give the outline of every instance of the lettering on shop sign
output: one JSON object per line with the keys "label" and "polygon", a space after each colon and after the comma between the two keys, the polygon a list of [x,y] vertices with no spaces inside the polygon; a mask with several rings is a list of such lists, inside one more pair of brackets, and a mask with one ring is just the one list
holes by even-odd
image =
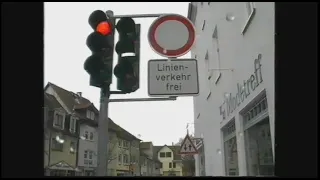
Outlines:
{"label": "lettering on shop sign", "polygon": [[243,83],[237,83],[237,92],[235,96],[231,93],[227,96],[224,97],[224,101],[222,105],[219,107],[220,111],[220,115],[222,115],[223,119],[224,119],[232,113],[250,94],[250,92],[253,92],[263,81],[261,69],[262,65],[261,64],[261,60],[262,56],[260,53],[257,58],[254,61],[254,73],[250,75],[248,79],[244,80],[243,79]]}

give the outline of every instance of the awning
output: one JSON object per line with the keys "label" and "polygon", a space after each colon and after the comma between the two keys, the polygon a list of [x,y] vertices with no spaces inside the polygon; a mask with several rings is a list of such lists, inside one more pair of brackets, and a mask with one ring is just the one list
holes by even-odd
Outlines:
{"label": "awning", "polygon": [[48,167],[48,169],[55,170],[68,170],[75,171],[75,168],[74,168],[67,163],[63,161],[61,161]]}

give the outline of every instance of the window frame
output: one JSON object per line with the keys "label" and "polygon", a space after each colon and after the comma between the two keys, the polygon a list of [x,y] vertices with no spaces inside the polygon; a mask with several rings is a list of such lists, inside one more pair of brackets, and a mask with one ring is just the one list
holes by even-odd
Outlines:
{"label": "window frame", "polygon": [[[71,141],[70,144],[69,152],[72,154],[75,154],[76,150],[76,143],[73,141]],[[73,151],[71,151],[71,148],[73,148]]]}
{"label": "window frame", "polygon": [[123,158],[122,154],[119,154],[118,157],[118,164],[123,164]]}
{"label": "window frame", "polygon": [[[232,176],[234,175],[230,175],[230,169],[229,158],[233,156],[233,150],[228,146],[228,148],[226,148],[227,145],[229,145],[230,141],[234,139],[234,144],[236,147],[236,151],[239,151],[239,148],[237,144],[237,140],[238,138],[236,134],[237,131],[235,122],[236,123],[234,118],[233,118],[222,128],[223,140],[224,159],[225,176]],[[237,165],[236,168],[237,168],[236,171],[237,175],[239,175],[239,165]],[[236,158],[237,158],[236,162],[239,162],[239,158],[238,153]],[[231,152],[231,156],[230,157],[230,152]]]}
{"label": "window frame", "polygon": [[95,114],[92,110],[91,113],[90,117],[92,117],[89,119],[94,120],[95,120]]}
{"label": "window frame", "polygon": [[[65,113],[58,111],[54,111],[53,123],[53,127],[63,130],[64,130],[65,118]],[[61,116],[62,118],[61,127],[58,125],[55,124],[58,122],[57,115]]]}
{"label": "window frame", "polygon": [[76,123],[78,119],[76,117],[72,116],[70,116],[70,122],[69,131],[73,133],[77,132],[76,131]]}
{"label": "window frame", "polygon": [[95,133],[91,132],[89,134],[89,140],[93,141],[94,139],[94,134]]}
{"label": "window frame", "polygon": [[[164,152],[160,152],[159,155],[160,158],[165,158],[166,157],[166,153]],[[164,154],[164,156],[161,156],[161,154]]]}
{"label": "window frame", "polygon": [[[64,144],[63,143],[59,143],[55,138],[52,138],[51,141],[51,150],[56,151],[64,152],[63,151],[64,145],[63,147]],[[56,146],[60,145],[59,146],[59,147]]]}
{"label": "window frame", "polygon": [[88,140],[89,138],[89,132],[87,131],[85,131],[84,134],[85,139]]}
{"label": "window frame", "polygon": [[[166,152],[165,155],[165,157],[171,158],[172,156],[172,152]],[[168,157],[167,154],[170,154]]]}

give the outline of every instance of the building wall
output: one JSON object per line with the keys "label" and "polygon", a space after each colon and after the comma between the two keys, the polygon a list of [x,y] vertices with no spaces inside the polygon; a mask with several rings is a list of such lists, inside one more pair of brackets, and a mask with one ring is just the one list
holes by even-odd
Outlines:
{"label": "building wall", "polygon": [[[173,163],[174,161],[174,155],[172,150],[166,146],[164,146],[158,153],[158,159],[161,163],[162,161],[162,169],[163,175],[167,175],[169,171],[174,171],[177,177],[178,176],[182,176],[182,164],[180,162],[176,162],[176,168],[169,168],[169,163]],[[160,153],[163,152],[171,152],[171,157],[160,157]]]}
{"label": "building wall", "polygon": [[98,137],[97,128],[89,126],[85,124],[81,124],[83,125],[80,125],[80,131],[79,135],[82,136],[84,136],[86,131],[88,132],[88,136],[90,136],[90,132],[92,132],[94,136],[93,135],[93,140],[84,140],[80,139],[79,141],[78,156],[78,166],[83,167],[88,167],[90,166],[89,165],[84,163],[84,152],[88,150],[93,151],[93,158],[92,156],[93,164],[89,167],[97,167],[97,147]]}
{"label": "building wall", "polygon": [[[241,135],[242,130],[241,125],[242,118],[241,114],[256,97],[265,91],[268,103],[268,110],[270,122],[272,148],[274,145],[274,2],[254,2],[255,12],[248,27],[243,35],[242,31],[248,18],[245,2],[203,2],[193,2],[192,4],[196,6],[197,12],[194,22],[198,36],[195,46],[192,50],[192,56],[198,60],[200,88],[200,95],[194,98],[194,110],[195,136],[199,138],[202,133],[204,137],[205,151],[206,175],[211,176],[225,176],[225,170],[224,155],[221,130],[231,119],[235,119],[236,125],[236,132],[238,151],[238,155],[239,175],[247,175],[244,147],[244,139]],[[247,80],[254,72],[254,61],[260,54],[261,60],[261,70],[263,81],[238,105],[232,113],[227,114],[224,121],[221,115],[220,106],[223,105],[222,110],[228,111],[224,104],[226,98],[224,93],[231,93],[231,96],[236,96],[238,91],[237,83],[242,85],[244,80]],[[208,72],[208,69],[233,69],[233,71],[229,70],[212,70]],[[208,51],[208,57],[210,64],[206,64],[206,54]],[[231,17],[235,17],[233,21],[227,21],[227,17]],[[207,77],[212,74],[210,81]],[[219,80],[215,81],[219,75]],[[198,162],[196,168],[199,168]],[[216,33],[214,33],[216,27]]]}
{"label": "building wall", "polygon": [[[77,139],[72,137],[67,136],[63,136],[64,141],[63,146],[63,151],[55,151],[51,149],[50,156],[50,165],[52,165],[61,162],[59,161],[64,161],[70,165],[71,166],[75,168],[76,167],[76,163],[77,153],[70,153],[70,143],[74,141],[77,147]],[[59,133],[52,132],[52,137],[56,137],[58,134]]]}
{"label": "building wall", "polygon": [[49,141],[50,143],[49,138],[50,137],[48,133],[45,135],[44,144],[44,167],[47,167],[48,166],[49,158],[49,153],[50,155],[49,148]]}
{"label": "building wall", "polygon": [[[128,141],[129,145],[128,147],[124,147],[123,145],[124,139],[122,139],[118,138],[118,143],[119,141],[121,142],[119,146],[118,145],[117,153],[118,151],[118,156],[121,154],[122,155],[121,160],[120,162],[118,157],[118,160],[117,169],[117,173],[129,174],[127,173],[129,173],[130,161],[130,141]],[[127,155],[128,159],[128,163],[125,163],[124,160],[123,155]],[[127,141],[126,139],[125,141]]]}
{"label": "building wall", "polygon": [[133,175],[138,176],[140,175],[140,171],[139,160],[140,155],[139,142],[138,140],[135,140],[130,143],[130,158],[131,166],[132,164]]}

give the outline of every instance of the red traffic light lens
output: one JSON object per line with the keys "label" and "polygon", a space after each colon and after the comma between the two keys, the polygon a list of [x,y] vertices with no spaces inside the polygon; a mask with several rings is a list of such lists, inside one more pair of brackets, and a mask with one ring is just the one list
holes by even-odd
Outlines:
{"label": "red traffic light lens", "polygon": [[110,23],[106,22],[102,22],[100,23],[99,23],[96,29],[97,32],[102,33],[100,34],[107,36],[105,35],[109,35],[112,31],[112,28]]}

